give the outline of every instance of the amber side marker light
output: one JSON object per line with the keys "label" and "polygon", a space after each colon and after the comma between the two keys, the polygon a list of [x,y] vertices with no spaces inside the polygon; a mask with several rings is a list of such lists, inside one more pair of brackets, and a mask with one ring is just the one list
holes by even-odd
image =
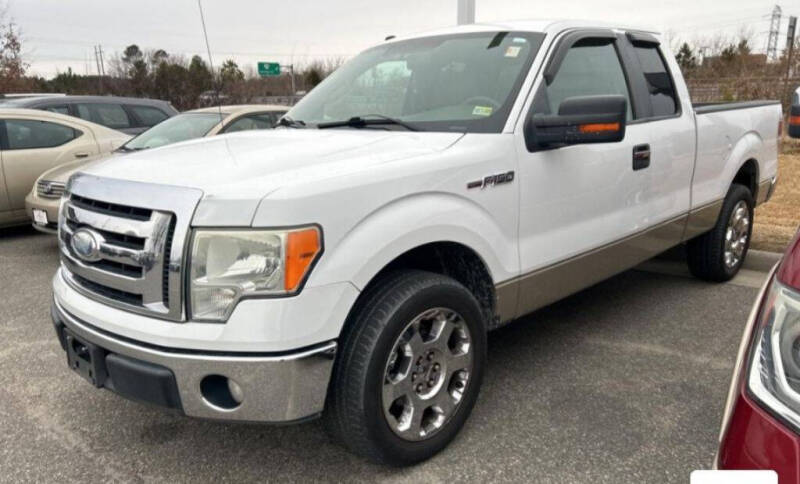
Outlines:
{"label": "amber side marker light", "polygon": [[620,123],[593,123],[589,124],[579,125],[578,129],[580,133],[595,133],[613,131],[620,131]]}
{"label": "amber side marker light", "polygon": [[307,273],[311,265],[321,250],[320,235],[318,229],[314,228],[304,230],[289,232],[288,237],[286,251],[285,290],[289,292],[295,291],[298,287]]}

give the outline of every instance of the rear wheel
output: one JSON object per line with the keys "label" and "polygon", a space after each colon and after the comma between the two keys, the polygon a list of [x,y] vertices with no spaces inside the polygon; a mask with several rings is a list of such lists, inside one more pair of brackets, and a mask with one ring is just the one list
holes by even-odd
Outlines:
{"label": "rear wheel", "polygon": [[419,271],[401,271],[374,285],[363,299],[367,302],[356,310],[342,337],[340,354],[335,365],[325,412],[326,425],[337,440],[354,452],[376,462],[393,465],[409,465],[427,459],[445,447],[457,434],[469,415],[477,398],[486,358],[486,333],[481,310],[474,296],[458,282],[441,275]]}
{"label": "rear wheel", "polygon": [[748,251],[751,237],[754,205],[752,194],[744,185],[733,184],[725,198],[716,225],[708,232],[691,240],[687,244],[687,259],[690,270],[696,277],[707,280],[720,282],[729,280],[737,274],[741,267]]}

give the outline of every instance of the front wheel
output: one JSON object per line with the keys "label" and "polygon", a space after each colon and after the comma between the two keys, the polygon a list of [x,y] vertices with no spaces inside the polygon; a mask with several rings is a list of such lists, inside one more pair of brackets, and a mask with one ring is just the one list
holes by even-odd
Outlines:
{"label": "front wheel", "polygon": [[444,448],[457,434],[469,415],[478,395],[486,359],[486,332],[481,310],[474,296],[462,285],[448,277],[421,271],[400,271],[373,286],[363,299],[367,302],[356,310],[342,337],[340,354],[335,365],[325,412],[326,425],[335,438],[354,452],[375,462],[392,465],[410,465],[429,458]]}
{"label": "front wheel", "polygon": [[730,280],[737,274],[743,263],[749,248],[752,229],[754,204],[752,194],[745,186],[733,183],[725,199],[716,224],[710,231],[687,242],[687,259],[690,270],[696,277],[707,280],[719,282]]}

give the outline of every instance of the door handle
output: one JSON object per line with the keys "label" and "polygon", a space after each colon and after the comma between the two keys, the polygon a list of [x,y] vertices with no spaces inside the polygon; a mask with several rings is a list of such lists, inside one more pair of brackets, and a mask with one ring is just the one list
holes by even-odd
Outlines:
{"label": "door handle", "polygon": [[74,154],[75,159],[76,158],[85,158],[89,157],[89,153],[87,152],[78,152]]}
{"label": "door handle", "polygon": [[651,154],[650,148],[650,144],[643,144],[634,146],[633,151],[633,170],[640,170],[649,167]]}

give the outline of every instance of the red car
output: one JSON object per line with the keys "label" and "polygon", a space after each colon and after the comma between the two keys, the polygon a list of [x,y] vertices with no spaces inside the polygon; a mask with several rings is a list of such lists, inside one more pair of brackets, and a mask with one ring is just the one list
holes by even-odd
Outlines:
{"label": "red car", "polygon": [[800,483],[800,230],[778,266],[773,270],[763,288],[750,315],[739,352],[722,424],[720,444],[715,464],[718,469],[773,469],[779,474],[779,483]]}

